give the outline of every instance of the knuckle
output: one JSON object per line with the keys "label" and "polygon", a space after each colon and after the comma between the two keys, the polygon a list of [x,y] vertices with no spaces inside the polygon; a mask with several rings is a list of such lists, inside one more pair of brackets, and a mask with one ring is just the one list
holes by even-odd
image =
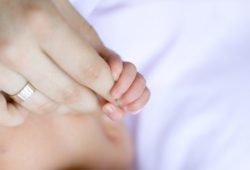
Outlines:
{"label": "knuckle", "polygon": [[122,61],[118,58],[114,56],[109,56],[111,57],[107,59],[107,63],[108,62],[113,65],[116,66],[117,66],[121,67],[122,65]]}
{"label": "knuckle", "polygon": [[137,70],[135,65],[131,63],[127,62],[128,63],[125,63],[124,67],[124,71],[127,75],[129,77],[134,79],[135,77],[136,79]]}
{"label": "knuckle", "polygon": [[62,102],[66,104],[72,104],[76,103],[80,101],[81,97],[80,89],[78,87],[74,87],[73,86],[64,88],[66,90],[62,90],[62,91],[58,93],[60,94],[59,97],[60,102]]}
{"label": "knuckle", "polygon": [[98,78],[100,74],[102,67],[103,66],[96,66],[93,64],[88,64],[86,65],[79,69],[79,70],[77,74],[78,76],[77,75],[77,80],[78,80],[85,85],[89,85],[95,82]]}
{"label": "knuckle", "polygon": [[107,63],[108,61],[108,63],[112,70],[113,69],[114,71],[118,71],[121,72],[123,68],[123,63],[120,58],[114,57],[110,57],[112,58],[108,59]]}
{"label": "knuckle", "polygon": [[114,61],[121,63],[119,64],[123,64],[123,62],[119,54],[118,54],[114,51],[105,47],[104,45],[103,47],[103,53],[105,53],[107,58],[109,59],[110,58],[112,60],[116,60]]}
{"label": "knuckle", "polygon": [[24,20],[30,25],[32,29],[35,33],[42,34],[42,35],[46,34],[51,31],[52,27],[53,28],[51,20],[51,17],[49,17],[49,14],[44,11],[41,7],[37,6],[34,6],[27,9],[24,15]]}
{"label": "knuckle", "polygon": [[116,58],[113,59],[113,64],[116,69],[120,71],[122,71],[123,65],[122,61],[120,60],[122,59]]}
{"label": "knuckle", "polygon": [[136,70],[136,66],[132,63],[128,62],[123,63],[125,64],[125,68],[126,67],[130,70]]}
{"label": "knuckle", "polygon": [[138,72],[137,77],[138,79],[141,84],[144,85],[146,84],[146,79],[139,73]]}
{"label": "knuckle", "polygon": [[53,103],[50,101],[46,101],[44,102],[38,106],[38,113],[47,114],[48,113],[52,113],[56,111],[57,109],[57,105]]}
{"label": "knuckle", "polygon": [[132,104],[131,103],[128,107],[128,110],[133,112],[138,110],[144,106],[145,106],[149,99],[150,95],[150,91],[147,89],[146,89],[143,96],[137,101]]}
{"label": "knuckle", "polygon": [[28,6],[30,7],[26,8],[26,12],[24,13],[24,17],[26,20],[27,21],[31,23],[42,23],[46,22],[47,18],[48,18],[45,14],[43,10],[38,6],[36,5],[32,5],[34,6]]}
{"label": "knuckle", "polygon": [[7,44],[5,45],[0,47],[0,58],[2,62],[8,65],[12,66],[16,66],[18,63],[19,62],[18,59],[20,55],[18,48],[15,45],[11,44]]}
{"label": "knuckle", "polygon": [[11,43],[10,39],[3,36],[0,36],[0,52],[5,49],[5,47],[11,44]]}

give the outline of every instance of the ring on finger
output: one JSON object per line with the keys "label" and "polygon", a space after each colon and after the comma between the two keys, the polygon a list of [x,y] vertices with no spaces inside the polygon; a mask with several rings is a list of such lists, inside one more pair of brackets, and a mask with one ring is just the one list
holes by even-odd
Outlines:
{"label": "ring on finger", "polygon": [[28,82],[27,83],[21,90],[20,90],[14,95],[9,96],[16,102],[19,103],[21,103],[27,100],[28,99],[34,94],[35,90],[36,90],[34,86]]}

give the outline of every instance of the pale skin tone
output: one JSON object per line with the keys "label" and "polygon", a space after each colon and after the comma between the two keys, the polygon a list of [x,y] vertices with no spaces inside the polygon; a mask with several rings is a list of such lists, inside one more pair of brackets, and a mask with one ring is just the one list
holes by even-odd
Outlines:
{"label": "pale skin tone", "polygon": [[[124,111],[133,112],[143,107],[148,100],[149,92],[145,85],[145,81],[141,75],[137,72],[135,66],[130,63],[121,61],[117,55],[106,48],[102,43],[95,32],[74,10],[70,5],[68,1],[34,0],[36,1],[24,0],[1,0],[0,11],[0,72],[0,90],[8,94],[12,95],[18,92],[28,81],[35,86],[37,90],[30,100],[21,103],[21,106],[32,112],[37,113],[51,112],[58,113],[66,113],[72,109],[78,112],[95,112],[97,107],[112,119],[118,119],[122,117]],[[14,126],[23,122],[26,116],[18,113],[19,106],[13,105],[6,105],[6,102],[2,102],[0,109],[1,111],[0,124],[10,126]],[[100,107],[93,91],[99,95],[108,102]]]}
{"label": "pale skin tone", "polygon": [[[133,64],[122,61],[117,54],[107,49],[102,43],[94,30],[78,14],[67,1],[41,1],[15,0],[11,1],[0,0],[1,13],[6,15],[0,15],[0,69],[4,76],[0,76],[0,89],[8,94],[13,94],[25,84],[25,79],[29,80],[38,89],[32,98],[20,104],[9,102],[4,95],[0,95],[0,169],[11,170],[25,170],[29,169],[44,170],[68,169],[73,167],[81,169],[105,169],[124,170],[128,168],[132,158],[132,153],[128,135],[122,123],[118,121],[126,111],[134,112],[143,107],[149,99],[149,91],[146,86],[144,78],[137,71]],[[99,97],[103,96],[100,104]],[[111,121],[107,116],[112,119],[117,121]],[[108,107],[112,107],[111,112]]]}
{"label": "pale skin tone", "polygon": [[62,170],[73,167],[78,168],[78,170],[88,169],[99,170],[127,170],[130,164],[132,157],[132,151],[130,141],[125,128],[122,123],[110,121],[110,119],[105,118],[103,114],[96,114],[96,116],[83,114],[76,114],[73,113],[59,116],[54,114],[42,115],[30,115],[23,124],[15,128],[8,128],[0,127],[0,169],[9,170]]}

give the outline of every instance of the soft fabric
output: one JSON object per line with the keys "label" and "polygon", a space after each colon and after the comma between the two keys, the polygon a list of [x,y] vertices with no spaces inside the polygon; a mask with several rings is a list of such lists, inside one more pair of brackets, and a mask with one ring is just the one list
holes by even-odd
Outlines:
{"label": "soft fabric", "polygon": [[106,45],[120,53],[124,59],[134,62],[147,79],[147,83],[152,93],[151,100],[138,116],[127,116],[127,124],[131,131],[131,135],[134,142],[136,158],[132,169],[141,170],[250,170],[250,164],[250,28],[250,1],[233,0],[229,1],[211,0],[204,1],[138,0],[102,0],[86,9],[87,0],[79,0],[76,4],[77,8],[92,24],[97,30]]}

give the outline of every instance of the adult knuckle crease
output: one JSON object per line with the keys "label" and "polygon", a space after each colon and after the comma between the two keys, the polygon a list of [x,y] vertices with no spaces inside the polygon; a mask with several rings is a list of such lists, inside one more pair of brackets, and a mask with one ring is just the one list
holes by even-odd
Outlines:
{"label": "adult knuckle crease", "polygon": [[43,103],[39,106],[39,110],[43,112],[50,113],[51,113],[56,110],[57,106],[56,108],[56,105],[55,105],[49,101],[47,101]]}
{"label": "adult knuckle crease", "polygon": [[66,102],[66,104],[72,104],[78,102],[80,100],[80,96],[81,94],[79,89],[75,87],[76,88],[65,88],[68,90],[64,90],[61,94],[61,98],[62,102]]}
{"label": "adult knuckle crease", "polygon": [[101,69],[101,67],[92,65],[87,65],[83,67],[82,67],[80,71],[78,72],[80,72],[79,77],[78,75],[80,82],[81,80],[81,83],[87,84],[91,84],[97,80],[99,76]]}
{"label": "adult knuckle crease", "polygon": [[14,45],[5,45],[7,46],[2,46],[0,50],[0,57],[2,62],[8,65],[14,66],[12,65],[17,65],[19,61],[18,60],[19,58],[18,57],[20,56],[19,51]]}
{"label": "adult knuckle crease", "polygon": [[53,25],[51,21],[51,17],[40,8],[38,7],[34,7],[26,11],[25,18],[26,22],[30,25],[33,31],[38,34],[41,35],[47,34],[51,32],[52,29],[53,31]]}

